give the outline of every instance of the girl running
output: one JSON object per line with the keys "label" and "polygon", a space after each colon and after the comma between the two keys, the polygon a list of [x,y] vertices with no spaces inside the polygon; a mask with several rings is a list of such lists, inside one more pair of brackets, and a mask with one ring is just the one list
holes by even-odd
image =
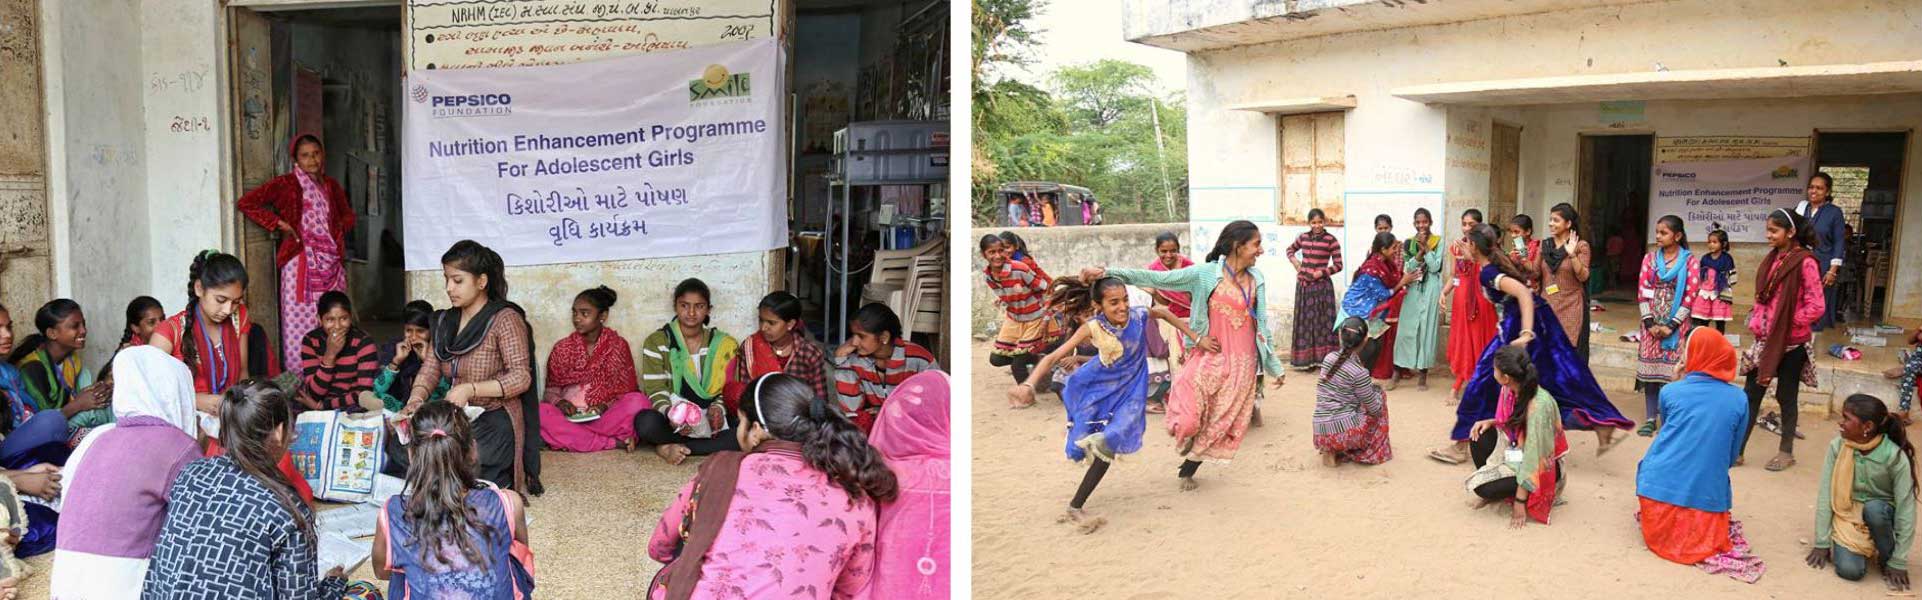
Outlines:
{"label": "girl running", "polygon": [[989,289],[993,291],[1004,312],[1002,321],[989,362],[994,367],[1008,366],[1017,382],[1025,381],[1041,350],[1049,342],[1047,334],[1049,321],[1045,295],[1049,287],[1046,279],[1026,263],[1011,257],[1012,245],[997,235],[983,236],[979,243],[981,254],[988,264],[984,272]]}
{"label": "girl running", "polygon": [[1061,395],[1070,423],[1065,454],[1076,463],[1093,454],[1094,459],[1070,504],[1066,519],[1080,524],[1087,533],[1099,528],[1105,520],[1087,517],[1081,508],[1117,456],[1140,450],[1145,424],[1145,403],[1148,391],[1147,339],[1157,319],[1173,324],[1185,333],[1192,333],[1184,322],[1164,308],[1130,308],[1126,285],[1118,278],[1106,276],[1087,286],[1072,278],[1058,281],[1050,303],[1062,312],[1090,316],[1062,347],[1042,359],[1035,374],[1009,390],[1011,403],[1032,403],[1035,387],[1051,365],[1071,355],[1078,345],[1090,341],[1100,352],[1098,359],[1089,361],[1070,376]]}
{"label": "girl running", "polygon": [[[1225,226],[1204,264],[1169,272],[1128,269],[1088,268],[1083,271],[1083,281],[1096,281],[1109,275],[1129,284],[1190,292],[1195,300],[1190,336],[1195,342],[1169,396],[1167,425],[1184,460],[1178,472],[1183,491],[1199,487],[1194,477],[1203,460],[1228,463],[1239,449],[1254,412],[1256,377],[1264,372],[1279,389],[1286,378],[1268,340],[1265,281],[1260,271],[1253,268],[1262,252],[1260,230],[1250,221],[1234,221]],[[1332,287],[1327,291],[1332,315]],[[1332,338],[1332,327],[1323,333]]]}

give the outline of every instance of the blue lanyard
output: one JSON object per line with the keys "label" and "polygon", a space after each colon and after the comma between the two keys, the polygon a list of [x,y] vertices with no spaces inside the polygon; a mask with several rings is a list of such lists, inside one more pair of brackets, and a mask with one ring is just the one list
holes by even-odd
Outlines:
{"label": "blue lanyard", "polygon": [[[203,310],[197,323],[203,339],[207,340],[207,345],[215,361],[214,371],[209,375],[210,393],[219,394],[223,392],[229,383],[227,378],[228,374],[224,343],[216,345],[206,329],[207,318]],[[196,306],[195,310],[199,310]]]}
{"label": "blue lanyard", "polygon": [[1224,260],[1222,264],[1222,268],[1227,275],[1231,282],[1242,295],[1252,318],[1256,316],[1257,312],[1252,292],[1246,287],[1242,286],[1235,274],[1230,270]]}

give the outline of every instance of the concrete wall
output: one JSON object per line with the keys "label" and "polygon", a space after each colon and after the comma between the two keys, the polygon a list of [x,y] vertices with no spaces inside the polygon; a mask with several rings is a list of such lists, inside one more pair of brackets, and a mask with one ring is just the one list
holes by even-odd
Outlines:
{"label": "concrete wall", "polygon": [[[174,311],[184,302],[184,276],[164,288],[154,285],[155,265],[163,260],[153,250],[153,240],[177,234],[149,226],[158,211],[150,210],[145,81],[142,57],[134,42],[142,37],[140,3],[130,0],[80,0],[42,3],[47,42],[47,99],[51,180],[49,187],[56,213],[51,225],[61,284],[55,293],[79,301],[102,342],[90,346],[82,359],[89,366],[99,365],[110,354],[123,320],[125,303],[136,295],[154,295]],[[185,262],[172,271],[185,275]]]}
{"label": "concrete wall", "polygon": [[[1876,96],[1734,101],[1647,101],[1644,123],[1633,124],[1633,130],[1665,137],[1701,135],[1812,136],[1816,130],[1911,130],[1922,126],[1922,95],[1880,95]],[[1596,104],[1528,107],[1521,111],[1525,116],[1522,210],[1540,216],[1556,203],[1575,201],[1578,173],[1579,136],[1584,133],[1605,133],[1617,131],[1600,122]],[[1922,241],[1922,136],[1911,135],[1898,214],[1898,244],[1913,245]],[[1912,252],[1895,257],[1897,276],[1889,297],[1890,314],[1899,318],[1922,319],[1922,264]],[[1752,298],[1753,270],[1767,250],[1765,244],[1734,244],[1735,259],[1744,276],[1739,278],[1735,295],[1739,304],[1748,305]],[[1689,223],[1692,243],[1706,238],[1706,223]]]}
{"label": "concrete wall", "polygon": [[[1273,220],[1279,172],[1277,118],[1228,108],[1232,105],[1304,97],[1356,96],[1357,106],[1345,115],[1345,214],[1361,228],[1377,212],[1395,216],[1397,235],[1412,234],[1406,219],[1417,206],[1437,213],[1439,233],[1458,238],[1452,219],[1464,207],[1486,205],[1487,175],[1473,166],[1487,163],[1487,150],[1450,146],[1449,133],[1478,128],[1485,137],[1493,120],[1525,125],[1519,199],[1525,210],[1541,210],[1573,192],[1573,158],[1545,151],[1574,152],[1576,140],[1547,126],[1525,123],[1524,110],[1432,106],[1395,97],[1389,91],[1404,86],[1464,81],[1650,71],[1658,63],[1671,70],[1898,61],[1922,56],[1922,14],[1906,1],[1683,0],[1584,8],[1394,29],[1374,29],[1189,54],[1189,75],[1189,153],[1193,239],[1211,240],[1225,221],[1246,218],[1261,225],[1270,256],[1259,263],[1270,281],[1292,282],[1293,269],[1276,255],[1304,228],[1278,226]],[[1703,118],[1725,103],[1707,103],[1688,114],[1667,118],[1650,102],[1650,119],[1705,118],[1703,125],[1718,134],[1757,135],[1793,127],[1805,136],[1811,127],[1916,125],[1914,114],[1887,110],[1908,99],[1889,97],[1874,101],[1844,100],[1797,101],[1803,107]],[[1922,228],[1922,182],[1905,191],[1902,230]],[[1908,268],[1898,275],[1897,291],[1913,298],[1922,286],[1922,269]],[[1351,273],[1362,253],[1361,236],[1339,228]],[[1270,285],[1270,304],[1284,314],[1292,307],[1292,285]],[[1827,125],[1811,116],[1826,104],[1848,114]],[[1922,318],[1922,306],[1905,298],[1897,311]],[[1805,115],[1785,124],[1759,122],[1793,114]],[[1565,109],[1595,113],[1594,104]],[[1145,11],[1147,2],[1128,5]]]}
{"label": "concrete wall", "polygon": [[[224,35],[217,3],[173,2],[139,2],[139,80],[144,118],[149,239],[150,288],[172,312],[184,301],[186,277],[193,255],[208,248],[226,248],[234,199],[223,195],[232,160],[223,141],[230,133],[216,124],[224,118],[223,86],[217,71]],[[121,311],[129,297],[122,297],[114,310]]]}
{"label": "concrete wall", "polygon": [[0,114],[20,117],[0,119],[0,303],[11,309],[16,337],[32,332],[31,316],[36,307],[52,295],[52,273],[44,121],[35,117],[43,113],[41,68],[43,49],[37,2],[30,0],[0,0]]}
{"label": "concrete wall", "polygon": [[[1145,267],[1156,258],[1153,239],[1163,232],[1176,232],[1182,240],[1182,252],[1199,262],[1209,248],[1195,248],[1190,243],[1186,223],[1044,228],[1023,228],[1014,230],[1028,245],[1030,251],[1050,275],[1058,277],[1076,275],[1082,268],[1094,266]],[[1000,323],[1002,311],[981,275],[987,264],[980,255],[977,242],[981,236],[1006,230],[977,228],[965,239],[956,239],[953,244],[955,250],[972,256],[965,280],[972,298],[971,333],[992,335]]]}

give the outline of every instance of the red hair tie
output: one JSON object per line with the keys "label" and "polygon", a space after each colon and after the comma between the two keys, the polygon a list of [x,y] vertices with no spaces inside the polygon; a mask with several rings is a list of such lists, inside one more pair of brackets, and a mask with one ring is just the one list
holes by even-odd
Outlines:
{"label": "red hair tie", "polygon": [[448,434],[442,429],[436,428],[429,432],[428,437],[447,437]]}

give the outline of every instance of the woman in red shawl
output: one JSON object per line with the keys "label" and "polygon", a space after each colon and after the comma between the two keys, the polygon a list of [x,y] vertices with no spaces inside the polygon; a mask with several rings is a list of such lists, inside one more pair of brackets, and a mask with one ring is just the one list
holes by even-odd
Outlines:
{"label": "woman in red shawl", "polygon": [[801,319],[803,306],[799,299],[786,292],[774,292],[764,297],[757,307],[759,330],[742,342],[741,350],[728,367],[728,377],[723,389],[723,399],[730,411],[739,410],[738,402],[750,383],[769,373],[786,373],[808,384],[816,398],[828,399],[828,364],[824,350],[807,336]]}
{"label": "woman in red shawl", "polygon": [[354,225],[356,217],[340,184],[324,174],[325,151],[320,141],[314,135],[300,135],[289,148],[296,168],[245,194],[239,201],[239,210],[257,225],[282,235],[276,257],[279,272],[283,365],[300,365],[300,341],[305,334],[320,325],[315,306],[321,294],[330,291],[345,291],[344,236]]}
{"label": "woman in red shawl", "polygon": [[651,406],[644,395],[640,394],[630,345],[618,332],[604,326],[609,311],[617,299],[616,292],[604,286],[580,292],[573,302],[571,316],[575,332],[554,345],[548,362],[545,397],[538,407],[541,438],[552,448],[574,452],[599,452],[630,443],[635,439],[632,423],[635,414]]}

